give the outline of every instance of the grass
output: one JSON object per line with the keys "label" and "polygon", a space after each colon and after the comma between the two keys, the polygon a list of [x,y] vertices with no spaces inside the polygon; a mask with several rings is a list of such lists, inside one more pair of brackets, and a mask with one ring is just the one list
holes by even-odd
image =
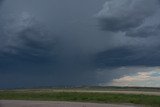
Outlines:
{"label": "grass", "polygon": [[0,91],[0,100],[30,100],[47,101],[67,101],[84,102],[88,102],[105,103],[130,103],[135,104],[146,105],[160,107],[160,96],[146,95],[142,95],[124,94],[118,94],[106,93],[102,93],[78,92],[47,92],[25,91]]}

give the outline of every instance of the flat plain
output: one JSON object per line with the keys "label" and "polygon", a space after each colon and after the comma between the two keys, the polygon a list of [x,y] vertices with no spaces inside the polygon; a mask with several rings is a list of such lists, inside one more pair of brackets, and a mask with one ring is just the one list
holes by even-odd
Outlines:
{"label": "flat plain", "polygon": [[[58,88],[32,89],[23,89],[1,90],[0,93],[0,101],[1,106],[0,107],[10,107],[9,105],[5,106],[6,104],[10,104],[14,107],[13,105],[15,104],[15,107],[33,107],[33,105],[37,104],[41,107],[41,106],[45,105],[45,107],[73,107],[68,105],[74,105],[74,107],[130,107],[145,106],[149,106],[160,107],[160,92],[159,88],[119,88],[115,87],[103,88],[85,87],[82,88]],[[27,106],[28,105],[23,106],[23,101],[30,101],[30,102],[24,104],[30,104]],[[54,102],[49,102],[47,106],[46,104],[47,103],[42,101],[52,101]],[[22,106],[17,106],[17,104],[22,104]],[[94,106],[90,106],[90,104],[93,104],[94,102]],[[76,103],[69,103],[70,102],[78,102]],[[64,101],[67,101],[68,103],[64,103]],[[39,101],[37,102],[31,102],[33,101]],[[61,106],[65,104],[67,106]],[[9,101],[13,101],[12,103]],[[54,104],[58,104],[57,106]],[[76,106],[73,104],[77,104]],[[61,103],[58,102],[61,101]],[[82,103],[79,102],[84,102]]]}

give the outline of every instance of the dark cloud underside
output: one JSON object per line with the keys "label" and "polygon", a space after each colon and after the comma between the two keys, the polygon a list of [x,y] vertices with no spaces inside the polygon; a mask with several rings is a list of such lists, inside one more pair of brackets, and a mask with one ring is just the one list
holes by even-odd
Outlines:
{"label": "dark cloud underside", "polygon": [[[15,1],[7,0],[0,0],[0,75],[0,87],[19,87],[50,86],[73,85],[96,85],[109,82],[116,78],[120,77],[126,74],[132,74],[131,71],[138,72],[141,70],[150,70],[160,65],[160,53],[159,49],[160,45],[160,20],[159,22],[160,14],[160,5],[159,0],[100,0],[102,1],[96,0],[51,0],[13,0]],[[103,9],[101,8],[104,3]],[[130,66],[132,70],[129,70]]]}

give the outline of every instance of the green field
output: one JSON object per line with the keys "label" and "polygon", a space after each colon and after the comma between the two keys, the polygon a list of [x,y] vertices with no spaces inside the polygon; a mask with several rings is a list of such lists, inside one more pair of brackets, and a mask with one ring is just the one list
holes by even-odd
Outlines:
{"label": "green field", "polygon": [[147,95],[139,94],[140,95],[132,94],[122,94],[106,93],[88,92],[74,92],[68,91],[64,92],[48,91],[38,90],[40,91],[33,90],[35,91],[29,90],[12,91],[7,90],[9,91],[0,91],[0,100],[31,100],[48,101],[66,101],[83,102],[88,102],[105,103],[118,103],[122,104],[127,103],[144,105],[155,106],[160,107],[160,96]]}

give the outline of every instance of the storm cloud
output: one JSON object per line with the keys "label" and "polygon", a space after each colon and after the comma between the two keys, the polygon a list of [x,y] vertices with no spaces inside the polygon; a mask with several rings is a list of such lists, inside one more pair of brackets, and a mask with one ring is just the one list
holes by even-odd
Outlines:
{"label": "storm cloud", "polygon": [[142,65],[149,66],[158,66],[159,64],[159,47],[160,45],[158,41],[160,38],[159,36],[160,32],[160,20],[159,22],[160,14],[160,7],[159,0],[152,0],[154,1],[146,0],[134,0],[136,1],[126,0],[119,1],[113,0],[108,0],[103,7],[103,8],[97,15],[99,22],[99,26],[106,32],[106,36],[110,35],[114,37],[110,40],[115,43],[117,43],[121,41],[120,46],[115,48],[110,49],[98,54],[96,60],[99,64],[99,65],[106,66],[123,66],[127,65],[134,66]]}
{"label": "storm cloud", "polygon": [[[107,0],[102,9],[97,15],[99,22],[100,29],[106,32],[106,36],[111,36],[114,38],[110,39],[113,43],[118,43],[122,44],[118,47],[115,47],[105,51],[98,53],[95,60],[96,64],[99,68],[107,68],[112,67],[115,69],[109,71],[113,72],[117,70],[118,71],[122,71],[117,68],[125,66],[130,66],[129,68],[141,66],[145,66],[148,70],[148,67],[153,67],[159,66],[159,58],[160,60],[159,51],[159,47],[160,45],[158,41],[160,38],[160,27],[159,29],[160,23],[159,19],[160,17],[160,7],[159,0],[152,0],[154,1],[146,0],[122,0],[118,1],[114,0]],[[134,70],[132,69],[135,73],[141,71]],[[121,74],[121,76],[126,74],[123,74],[124,69],[120,74]],[[115,78],[114,77],[113,74],[111,77]],[[128,76],[129,74],[129,69],[128,71]],[[109,75],[108,72],[107,75]],[[144,67],[139,67],[142,68]],[[106,73],[101,73],[104,74]],[[108,81],[110,80],[105,80]],[[128,82],[130,81],[125,81]]]}
{"label": "storm cloud", "polygon": [[159,66],[160,53],[159,48],[160,50],[159,36],[160,32],[160,5],[159,0],[116,0],[81,0],[83,1],[75,0],[29,0],[16,0],[12,1],[8,0],[2,0],[0,8],[0,52],[0,87],[25,87],[48,86],[68,86],[91,85],[106,85],[114,79],[123,77],[123,76],[140,72],[140,70],[149,71],[155,69]]}
{"label": "storm cloud", "polygon": [[[126,36],[131,36],[133,37],[138,36],[140,37],[151,36],[159,34],[159,23],[158,19],[160,11],[160,9],[159,0],[152,0],[154,1],[146,0],[133,0],[135,1],[129,0],[122,0],[118,1],[114,0],[108,0],[103,7],[103,8],[98,14],[99,20],[100,18],[100,23],[102,27],[103,30],[114,32],[120,32],[118,31],[125,32],[126,34]],[[157,23],[153,25],[154,22],[156,22]]]}

